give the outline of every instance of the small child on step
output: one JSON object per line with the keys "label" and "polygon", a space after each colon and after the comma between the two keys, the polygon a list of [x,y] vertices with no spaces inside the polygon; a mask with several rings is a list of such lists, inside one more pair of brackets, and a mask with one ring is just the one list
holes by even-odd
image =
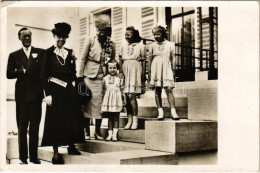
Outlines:
{"label": "small child on step", "polygon": [[108,116],[109,119],[108,124],[108,137],[104,140],[108,141],[113,140],[113,141],[117,141],[117,136],[119,124],[119,116],[124,104],[123,100],[125,100],[125,96],[126,95],[122,94],[121,88],[123,83],[123,80],[119,78],[117,74],[118,68],[119,70],[119,65],[117,61],[113,59],[113,60],[108,61],[107,66],[108,75],[103,78],[103,82],[104,90],[105,91],[102,104],[101,111]]}
{"label": "small child on step", "polygon": [[175,107],[173,91],[174,86],[174,78],[176,66],[174,52],[175,54],[175,46],[173,42],[166,40],[167,37],[166,28],[160,25],[153,28],[152,31],[155,41],[155,42],[150,45],[148,61],[149,65],[149,74],[148,74],[150,81],[150,85],[155,88],[155,98],[158,110],[158,120],[164,120],[164,113],[162,107],[162,98],[161,96],[162,92],[162,88],[164,88],[166,93],[167,97],[171,110],[172,119],[179,120],[179,118],[176,112]]}

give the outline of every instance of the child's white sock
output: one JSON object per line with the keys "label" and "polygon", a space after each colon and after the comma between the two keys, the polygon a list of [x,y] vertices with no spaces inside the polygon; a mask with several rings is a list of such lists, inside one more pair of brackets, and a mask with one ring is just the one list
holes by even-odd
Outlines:
{"label": "child's white sock", "polygon": [[159,108],[158,111],[158,117],[157,118],[159,119],[164,117],[164,113],[162,108]]}
{"label": "child's white sock", "polygon": [[172,118],[177,120],[178,118],[179,120],[178,114],[177,116],[176,109],[175,108],[171,108],[171,112]]}

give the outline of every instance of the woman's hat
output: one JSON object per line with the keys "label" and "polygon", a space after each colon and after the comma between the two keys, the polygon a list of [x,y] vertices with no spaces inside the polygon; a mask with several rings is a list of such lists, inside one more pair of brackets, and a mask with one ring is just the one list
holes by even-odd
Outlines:
{"label": "woman's hat", "polygon": [[53,28],[52,31],[53,34],[59,36],[57,37],[68,38],[69,36],[69,34],[71,30],[71,26],[68,24],[64,22],[62,23],[57,23],[53,26],[55,26],[54,30]]}
{"label": "woman's hat", "polygon": [[95,27],[98,29],[104,29],[108,27],[111,27],[110,21],[110,17],[107,15],[102,14],[100,15],[95,16],[95,21],[94,19]]}

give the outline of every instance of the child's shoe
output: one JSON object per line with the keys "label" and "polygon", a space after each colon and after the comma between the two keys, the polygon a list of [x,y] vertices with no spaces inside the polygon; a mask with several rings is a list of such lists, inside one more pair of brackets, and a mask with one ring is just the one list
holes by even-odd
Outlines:
{"label": "child's shoe", "polygon": [[119,140],[117,138],[118,128],[113,128],[113,130],[112,141],[115,142]]}
{"label": "child's shoe", "polygon": [[159,108],[158,111],[158,115],[157,119],[160,120],[164,120],[164,113],[162,108]]}
{"label": "child's shoe", "polygon": [[128,121],[125,127],[124,128],[125,130],[129,130],[132,124],[133,120],[133,116],[131,114],[127,115],[128,117]]}
{"label": "child's shoe", "polygon": [[173,107],[171,110],[172,119],[175,120],[179,120],[180,119],[177,114],[176,111],[175,107],[174,109]]}
{"label": "child's shoe", "polygon": [[111,130],[108,131],[108,137],[104,140],[108,141],[111,141],[113,135],[113,131]]}
{"label": "child's shoe", "polygon": [[131,130],[136,130],[138,126],[138,120],[137,116],[133,116],[133,122],[131,128]]}

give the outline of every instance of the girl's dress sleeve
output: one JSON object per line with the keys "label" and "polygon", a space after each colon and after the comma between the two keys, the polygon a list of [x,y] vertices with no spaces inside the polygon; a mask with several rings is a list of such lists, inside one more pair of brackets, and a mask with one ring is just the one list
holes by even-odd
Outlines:
{"label": "girl's dress sleeve", "polygon": [[119,86],[122,90],[124,83],[124,79],[122,79],[118,77],[119,81]]}
{"label": "girl's dress sleeve", "polygon": [[148,69],[149,67],[148,71],[151,71],[151,65],[153,58],[153,46],[152,48],[153,44],[152,44],[150,45],[149,46],[149,50],[147,54],[148,64]]}
{"label": "girl's dress sleeve", "polygon": [[138,44],[138,48],[137,46],[138,50],[138,57],[140,57],[140,60],[145,60],[146,59],[145,56],[145,46],[142,41]]}
{"label": "girl's dress sleeve", "polygon": [[171,56],[174,55],[175,55],[175,43],[174,42],[170,42],[170,52]]}
{"label": "girl's dress sleeve", "polygon": [[[173,71],[176,70],[176,63],[175,48],[175,43],[173,42],[169,42],[170,44],[170,59],[172,66],[171,64],[172,68]],[[175,77],[175,72],[174,75]]]}

